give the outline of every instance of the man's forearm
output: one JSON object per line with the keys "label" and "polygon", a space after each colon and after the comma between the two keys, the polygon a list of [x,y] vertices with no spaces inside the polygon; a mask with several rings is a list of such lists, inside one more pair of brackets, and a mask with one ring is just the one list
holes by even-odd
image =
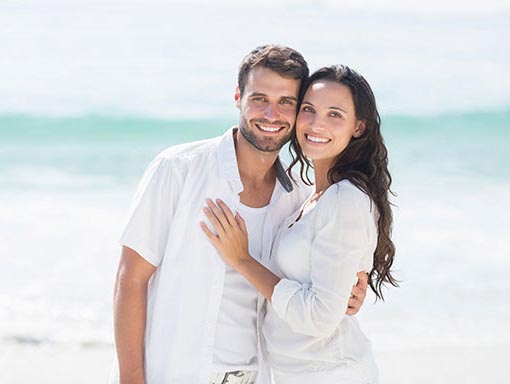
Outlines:
{"label": "man's forearm", "polygon": [[118,275],[115,288],[114,301],[114,325],[116,349],[119,364],[120,384],[144,384],[144,355],[143,346],[145,330],[147,297],[147,285],[141,282],[133,281]]}

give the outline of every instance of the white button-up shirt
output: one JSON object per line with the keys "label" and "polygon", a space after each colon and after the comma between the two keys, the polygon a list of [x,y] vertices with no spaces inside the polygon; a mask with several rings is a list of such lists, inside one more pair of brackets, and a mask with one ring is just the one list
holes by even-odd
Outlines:
{"label": "white button-up shirt", "polygon": [[[282,279],[274,288],[271,304],[267,306],[267,315],[264,319],[262,329],[274,375],[277,383],[293,383],[304,374],[336,370],[339,378],[332,373],[330,380],[314,379],[324,383],[343,382],[340,377],[345,378],[348,372],[356,372],[368,383],[377,383],[377,369],[374,362],[370,343],[361,330],[355,317],[345,315],[352,287],[357,281],[356,273],[362,270],[371,271],[373,263],[373,256],[377,243],[377,214],[375,206],[367,195],[346,179],[329,187],[317,203],[296,222],[297,212],[283,223],[274,243],[271,258],[271,267]],[[287,379],[278,376],[282,371]]]}
{"label": "white button-up shirt", "polygon": [[[172,384],[207,383],[212,366],[215,328],[219,310],[225,273],[225,264],[200,228],[199,221],[206,221],[202,210],[206,198],[220,198],[235,212],[239,204],[239,194],[243,188],[239,174],[234,145],[232,128],[221,137],[175,146],[161,153],[148,167],[138,187],[120,243],[136,251],[149,262],[157,267],[149,283],[145,340],[145,368],[147,384]],[[301,205],[309,190],[293,183],[285,174],[282,165],[277,161],[278,178],[266,216],[262,240],[262,258],[268,259],[273,238],[278,225]],[[115,368],[112,383],[119,382]]]}

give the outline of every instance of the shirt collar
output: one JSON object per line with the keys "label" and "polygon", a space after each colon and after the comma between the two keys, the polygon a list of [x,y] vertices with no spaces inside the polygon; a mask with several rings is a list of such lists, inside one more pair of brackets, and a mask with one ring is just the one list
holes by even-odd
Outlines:
{"label": "shirt collar", "polygon": [[[218,161],[219,173],[220,176],[230,181],[234,189],[238,193],[242,192],[243,188],[238,168],[234,142],[234,131],[239,128],[235,126],[229,129],[221,138],[218,153],[219,163]],[[286,173],[285,168],[279,157],[278,157],[275,163],[277,178],[280,183],[286,192],[290,192],[293,191],[294,187],[293,183]]]}

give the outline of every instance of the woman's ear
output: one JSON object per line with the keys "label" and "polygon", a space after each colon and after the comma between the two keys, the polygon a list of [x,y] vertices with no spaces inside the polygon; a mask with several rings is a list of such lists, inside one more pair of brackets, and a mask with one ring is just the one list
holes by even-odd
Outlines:
{"label": "woman's ear", "polygon": [[361,137],[364,133],[366,128],[366,124],[365,120],[357,120],[356,124],[356,128],[353,134],[353,137],[357,138]]}

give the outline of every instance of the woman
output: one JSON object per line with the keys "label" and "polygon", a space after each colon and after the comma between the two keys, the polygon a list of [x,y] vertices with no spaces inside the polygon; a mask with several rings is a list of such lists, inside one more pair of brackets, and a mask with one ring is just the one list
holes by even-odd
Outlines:
{"label": "woman", "polygon": [[369,272],[369,284],[378,298],[383,298],[382,287],[385,282],[397,286],[390,272],[394,254],[394,246],[390,238],[392,215],[388,197],[391,179],[387,166],[387,151],[380,133],[380,119],[372,91],[364,78],[346,66],[323,67],[312,75],[305,84],[291,148],[296,155],[290,169],[299,163],[301,167],[301,178],[309,184],[308,169],[313,164],[315,179],[315,190],[299,211],[283,223],[274,242],[270,270],[266,268],[249,255],[246,225],[238,214],[234,215],[221,201],[218,207],[209,200],[206,214],[218,233],[214,235],[203,223],[202,228],[227,263],[248,279],[268,300],[267,312],[262,327],[263,335],[275,384],[323,383],[377,383],[377,370],[373,361],[370,343],[363,334],[355,317],[344,316],[351,290],[357,279],[356,272],[362,270]]}

